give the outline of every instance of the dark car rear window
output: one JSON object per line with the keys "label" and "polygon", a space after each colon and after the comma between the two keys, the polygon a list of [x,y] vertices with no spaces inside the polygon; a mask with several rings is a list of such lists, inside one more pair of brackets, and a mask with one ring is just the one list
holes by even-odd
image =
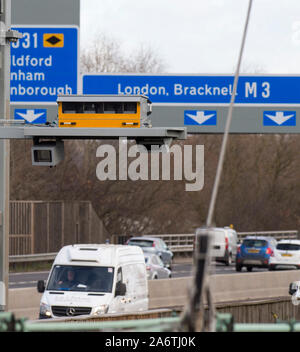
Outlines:
{"label": "dark car rear window", "polygon": [[300,246],[299,244],[287,243],[279,243],[276,248],[279,250],[285,250],[289,251],[287,250],[295,251],[300,250]]}
{"label": "dark car rear window", "polygon": [[267,241],[263,240],[249,239],[250,240],[245,240],[243,241],[243,245],[246,247],[252,247],[259,248],[267,246]]}
{"label": "dark car rear window", "polygon": [[128,245],[134,245],[142,247],[152,247],[153,243],[153,241],[145,240],[130,240],[128,243]]}

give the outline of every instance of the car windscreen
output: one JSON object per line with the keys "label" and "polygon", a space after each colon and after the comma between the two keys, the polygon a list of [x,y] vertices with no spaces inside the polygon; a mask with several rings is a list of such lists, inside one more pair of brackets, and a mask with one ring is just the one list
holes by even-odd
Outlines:
{"label": "car windscreen", "polygon": [[243,246],[247,247],[256,248],[261,248],[267,246],[267,242],[266,240],[248,239],[243,241]]}
{"label": "car windscreen", "polygon": [[281,250],[290,251],[288,250],[292,251],[296,251],[300,250],[300,246],[299,244],[289,243],[278,243],[276,249]]}
{"label": "car windscreen", "polygon": [[104,267],[82,266],[56,265],[53,269],[47,286],[47,290],[75,291],[98,292],[112,292],[113,281],[114,273],[114,267]]}
{"label": "car windscreen", "polygon": [[153,241],[149,240],[129,240],[128,245],[133,245],[143,247],[152,247],[153,245]]}

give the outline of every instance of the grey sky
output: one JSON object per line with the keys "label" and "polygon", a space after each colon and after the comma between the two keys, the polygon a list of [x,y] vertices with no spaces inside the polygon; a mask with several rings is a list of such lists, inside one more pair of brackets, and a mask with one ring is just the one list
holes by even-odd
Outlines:
{"label": "grey sky", "polygon": [[[124,52],[131,52],[142,44],[150,46],[165,63],[168,73],[225,73],[232,72],[236,62],[239,48],[248,4],[248,0],[153,0],[149,1],[141,0],[81,0],[81,46],[84,46],[99,34],[103,33],[119,41]],[[253,5],[244,57],[244,69],[264,71],[268,73],[300,73],[300,0],[254,0]]]}

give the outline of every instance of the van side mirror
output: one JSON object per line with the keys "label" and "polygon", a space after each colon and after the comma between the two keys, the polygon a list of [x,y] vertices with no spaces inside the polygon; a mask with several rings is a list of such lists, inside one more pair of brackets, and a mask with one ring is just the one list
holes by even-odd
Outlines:
{"label": "van side mirror", "polygon": [[45,281],[43,280],[39,280],[37,283],[37,290],[39,293],[43,293],[45,290]]}
{"label": "van side mirror", "polygon": [[122,281],[119,281],[116,286],[115,296],[124,296],[126,293],[126,284],[121,282]]}

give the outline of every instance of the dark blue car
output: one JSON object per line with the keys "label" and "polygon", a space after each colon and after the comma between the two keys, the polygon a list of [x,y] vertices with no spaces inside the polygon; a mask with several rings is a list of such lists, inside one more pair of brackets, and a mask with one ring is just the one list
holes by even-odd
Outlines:
{"label": "dark blue car", "polygon": [[274,238],[270,237],[256,236],[249,236],[244,239],[242,243],[239,247],[237,251],[236,262],[236,271],[241,271],[243,267],[247,267],[247,271],[252,271],[252,267],[268,268],[270,256],[274,255],[274,250],[276,246],[277,242]]}

